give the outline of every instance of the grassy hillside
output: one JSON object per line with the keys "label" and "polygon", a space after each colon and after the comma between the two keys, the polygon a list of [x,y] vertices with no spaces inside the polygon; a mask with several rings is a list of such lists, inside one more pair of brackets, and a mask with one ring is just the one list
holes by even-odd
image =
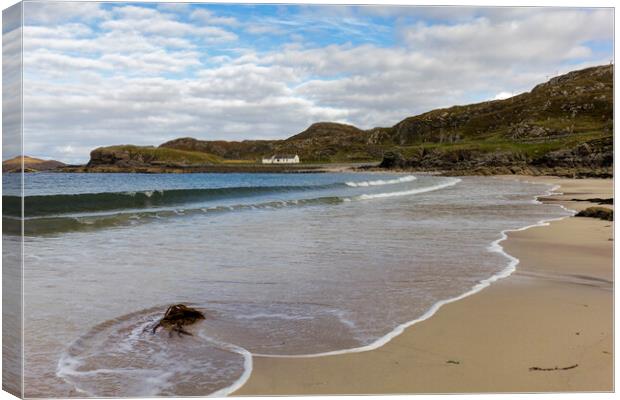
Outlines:
{"label": "grassy hillside", "polygon": [[572,72],[552,79],[548,82],[537,86],[531,91],[508,99],[435,110],[403,120],[394,126],[386,129],[390,141],[397,145],[410,145],[430,142],[435,143],[457,143],[470,140],[482,141],[528,143],[560,140],[577,135],[602,134],[610,134],[613,126],[613,66],[602,66]]}
{"label": "grassy hillside", "polygon": [[263,156],[274,152],[274,143],[281,141],[205,141],[192,138],[179,138],[162,144],[158,147],[162,149],[168,148],[187,151],[200,152],[212,154],[227,160],[243,160],[254,161],[258,160]]}
{"label": "grassy hillside", "polygon": [[120,145],[98,148],[92,151],[89,166],[106,165],[115,164],[113,165],[132,167],[161,164],[180,165],[187,166],[196,165],[213,164],[222,162],[222,158],[208,153],[167,148],[148,147],[129,145]]}

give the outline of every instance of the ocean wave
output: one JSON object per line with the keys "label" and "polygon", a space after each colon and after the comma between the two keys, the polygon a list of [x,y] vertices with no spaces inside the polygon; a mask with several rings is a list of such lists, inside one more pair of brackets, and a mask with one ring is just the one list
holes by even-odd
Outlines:
{"label": "ocean wave", "polygon": [[[202,189],[138,192],[43,196],[53,199],[41,199],[40,208],[29,212],[23,222],[24,235],[31,236],[93,230],[135,225],[171,217],[179,218],[196,215],[254,210],[275,210],[284,208],[323,205],[336,205],[345,202],[370,200],[398,196],[404,196],[433,191],[452,186],[462,181],[456,177],[446,182],[431,186],[400,191],[365,194],[354,196],[323,196],[282,200],[250,201],[246,203],[206,206],[202,204],[194,206],[187,203],[195,196],[197,201],[214,198],[219,195],[227,199],[230,194],[237,195],[241,193],[257,193],[255,188]],[[21,234],[21,219],[9,216],[3,216],[6,234]],[[277,187],[279,191],[290,190],[307,190],[318,186],[292,186],[288,187]],[[60,198],[75,196],[69,204],[63,203]],[[258,192],[271,190],[275,187],[263,187]],[[126,199],[142,199],[137,204]],[[114,204],[103,204],[106,199]],[[59,212],[65,207],[66,213]]]}
{"label": "ocean wave", "polygon": [[[73,213],[105,211],[128,209],[138,209],[169,206],[218,199],[249,197],[264,194],[319,190],[336,186],[332,185],[313,185],[303,186],[299,185],[285,186],[258,186],[219,188],[187,189],[156,190],[133,192],[113,192],[72,194],[38,195],[23,197],[25,217],[46,216]],[[21,217],[22,196],[3,196],[3,215]]]}
{"label": "ocean wave", "polygon": [[355,197],[354,199],[359,200],[368,200],[382,198],[396,197],[401,196],[405,196],[422,193],[429,192],[453,186],[462,181],[458,178],[452,178],[447,182],[431,186],[412,189],[402,191],[388,192],[379,193],[371,194],[363,194]]}
{"label": "ocean wave", "polygon": [[[45,235],[78,231],[86,231],[126,226],[146,223],[170,217],[180,217],[228,212],[256,210],[276,210],[281,208],[331,204],[338,204],[344,201],[340,196],[323,197],[302,199],[269,201],[257,203],[225,205],[206,207],[194,207],[155,209],[138,211],[134,210],[123,210],[97,213],[93,214],[75,214],[48,216],[27,217],[23,221],[24,235],[29,236]],[[22,219],[11,217],[3,217],[4,233],[16,235],[21,235]]]}
{"label": "ocean wave", "polygon": [[344,183],[348,186],[353,187],[361,187],[378,186],[396,184],[402,183],[411,182],[417,179],[414,175],[409,175],[393,179],[383,180],[361,181],[357,182],[353,181]]}

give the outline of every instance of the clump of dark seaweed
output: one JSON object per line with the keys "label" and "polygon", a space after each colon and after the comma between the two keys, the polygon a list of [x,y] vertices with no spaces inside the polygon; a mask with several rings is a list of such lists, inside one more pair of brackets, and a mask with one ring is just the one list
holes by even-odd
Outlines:
{"label": "clump of dark seaweed", "polygon": [[558,371],[574,369],[574,368],[578,367],[578,364],[574,364],[566,367],[559,367],[557,366],[549,368],[534,367],[530,367],[529,370],[532,371]]}
{"label": "clump of dark seaweed", "polygon": [[193,334],[184,329],[184,326],[193,324],[200,320],[205,319],[205,315],[201,312],[195,309],[182,304],[178,304],[176,305],[171,305],[166,311],[163,318],[152,328],[152,333],[155,333],[159,327],[162,327],[170,332],[170,336],[175,331],[180,337],[182,334],[189,335]]}

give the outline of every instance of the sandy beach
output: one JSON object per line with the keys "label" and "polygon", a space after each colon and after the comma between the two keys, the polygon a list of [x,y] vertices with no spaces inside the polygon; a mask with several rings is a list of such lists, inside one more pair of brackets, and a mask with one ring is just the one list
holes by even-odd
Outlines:
{"label": "sandy beach", "polygon": [[[482,392],[613,391],[613,223],[589,218],[574,218],[570,217],[544,226],[507,234],[509,238],[501,243],[506,252],[520,259],[516,272],[469,297],[443,306],[434,316],[409,328],[401,335],[376,350],[342,355],[307,358],[278,358],[254,357],[254,367],[249,381],[233,395],[375,394]],[[613,196],[613,180],[587,179],[578,180],[547,177],[510,177],[496,177],[496,179],[518,179],[555,184],[563,194],[547,201],[577,210],[592,206],[587,202],[575,202],[570,199],[608,198]]]}

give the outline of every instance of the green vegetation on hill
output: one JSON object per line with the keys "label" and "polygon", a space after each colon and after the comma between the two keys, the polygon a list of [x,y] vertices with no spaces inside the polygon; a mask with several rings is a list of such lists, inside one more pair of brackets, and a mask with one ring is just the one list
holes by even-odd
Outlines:
{"label": "green vegetation on hill", "polygon": [[[85,168],[87,171],[108,172],[120,172],[124,171],[133,172],[155,172],[159,169],[182,168],[219,164],[222,160],[221,158],[207,153],[165,148],[158,148],[151,146],[117,145],[119,146],[100,147],[92,151],[90,155],[90,160]],[[84,168],[70,168],[68,169],[79,171],[84,170]]]}
{"label": "green vegetation on hill", "polygon": [[124,153],[128,154],[130,160],[135,160],[146,163],[160,162],[161,163],[170,163],[192,165],[218,163],[223,161],[220,157],[210,154],[202,152],[182,150],[167,148],[147,146],[122,145],[98,148],[96,151],[115,153]]}
{"label": "green vegetation on hill", "polygon": [[602,66],[572,72],[552,79],[548,82],[537,86],[531,91],[508,99],[435,110],[403,120],[391,128],[386,128],[386,140],[397,145],[409,145],[427,143],[457,143],[469,141],[483,142],[539,144],[555,141],[560,143],[570,141],[580,134],[584,139],[591,135],[611,135],[613,124],[613,66]]}

